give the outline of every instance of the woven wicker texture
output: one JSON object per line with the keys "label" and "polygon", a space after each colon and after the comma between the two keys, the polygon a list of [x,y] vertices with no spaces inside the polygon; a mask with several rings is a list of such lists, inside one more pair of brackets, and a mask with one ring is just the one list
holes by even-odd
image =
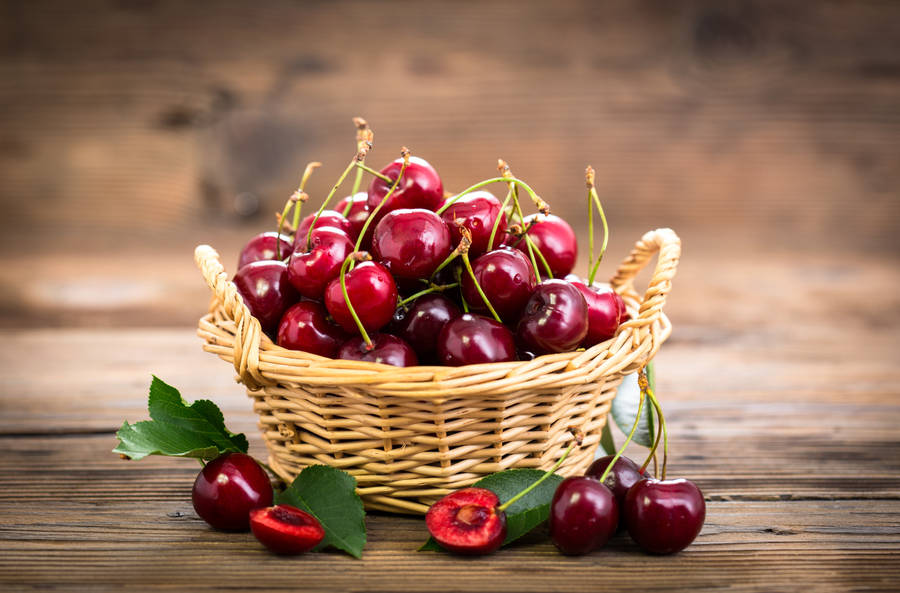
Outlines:
{"label": "woven wicker texture", "polygon": [[[398,367],[354,361],[334,360],[277,346],[260,331],[211,246],[198,245],[194,257],[214,295],[209,313],[200,320],[198,334],[205,340],[204,349],[233,364],[238,380],[248,388],[269,453],[269,464],[283,479],[290,481],[308,464],[329,464],[355,475],[366,508],[408,513],[424,513],[433,501],[490,473],[516,467],[549,468],[561,455],[569,441],[568,427],[580,427],[586,435],[583,446],[572,453],[558,471],[565,476],[583,471],[592,460],[616,389],[624,376],[644,366],[671,332],[671,325],[662,311],[681,254],[680,239],[670,228],[646,232],[610,281],[614,290],[622,295],[632,316],[610,340],[582,351],[542,356],[527,362],[492,363],[459,367]],[[658,262],[642,297],[633,289],[634,276],[658,253]]]}

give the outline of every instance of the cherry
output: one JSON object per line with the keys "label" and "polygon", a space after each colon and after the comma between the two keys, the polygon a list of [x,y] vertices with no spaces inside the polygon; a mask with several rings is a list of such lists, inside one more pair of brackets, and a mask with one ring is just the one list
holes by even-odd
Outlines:
{"label": "cherry", "polygon": [[[359,192],[353,195],[345,197],[336,204],[335,211],[342,213],[347,212],[346,217],[350,224],[351,229],[350,236],[354,238],[358,237],[370,213],[368,205],[368,194],[365,192]],[[371,237],[374,230],[374,226],[370,226],[366,236],[363,240],[363,245],[366,246],[371,243]],[[349,211],[347,211],[347,205],[351,205]]]}
{"label": "cherry", "polygon": [[447,297],[442,294],[432,293],[421,296],[417,299],[406,309],[398,309],[390,326],[390,331],[404,340],[411,345],[421,361],[430,361],[435,358],[437,351],[437,342],[436,338],[447,323],[461,315],[459,308]]}
{"label": "cherry", "polygon": [[315,547],[324,539],[325,531],[319,521],[312,515],[291,505],[277,505],[264,508],[253,509],[250,513],[250,528],[256,539],[272,552],[282,555],[295,555],[307,552]]}
{"label": "cherry", "polygon": [[605,290],[592,286],[587,286],[584,282],[574,281],[570,283],[577,288],[585,299],[588,310],[588,331],[582,343],[584,347],[589,347],[609,339],[614,336],[619,326],[624,308],[624,302],[619,295],[610,290]]}
{"label": "cherry", "polygon": [[437,339],[438,358],[440,363],[447,366],[460,366],[470,364],[511,361],[516,360],[516,350],[513,335],[505,326],[491,319],[474,314],[465,314],[445,324]]}
{"label": "cherry", "polygon": [[[357,236],[353,234],[353,224],[339,212],[334,210],[323,210],[319,216],[315,223],[315,229],[327,227],[333,227],[339,229],[347,234],[347,236],[354,240]],[[303,218],[295,234],[294,245],[294,250],[307,251],[307,239],[310,227],[316,218],[316,212]]]}
{"label": "cherry", "polygon": [[307,252],[305,243],[291,255],[288,265],[288,280],[300,294],[311,299],[322,300],[327,284],[338,276],[342,263],[353,250],[354,246],[347,234],[339,229],[330,227],[317,227],[313,229],[311,236],[311,249]]}
{"label": "cherry", "polygon": [[[377,331],[391,321],[397,304],[398,292],[393,278],[387,269],[379,263],[367,261],[359,264],[345,275],[345,283],[349,297],[362,324],[367,331]],[[357,335],[359,331],[346,303],[341,288],[340,278],[336,278],[327,285],[325,292],[325,305],[331,315],[339,325],[347,331]]]}
{"label": "cherry", "polygon": [[[521,251],[503,248],[488,252],[478,257],[472,264],[473,273],[481,288],[501,319],[508,323],[514,324],[535,288],[537,281],[532,267],[526,256]],[[486,312],[488,308],[481,297],[470,275],[464,271],[462,275],[462,294],[473,311]]]}
{"label": "cherry", "polygon": [[198,515],[212,527],[222,530],[246,530],[249,526],[249,514],[252,509],[271,505],[273,500],[273,492],[269,478],[264,469],[251,456],[241,453],[226,453],[207,463],[196,478],[192,492],[192,500],[194,508]]}
{"label": "cherry", "polygon": [[294,305],[286,311],[280,323],[277,336],[277,343],[283,347],[307,352],[330,358],[334,358],[342,343],[346,341],[349,337],[342,328],[327,318],[327,312],[322,304],[312,301],[303,301]]}
{"label": "cherry", "polygon": [[287,266],[284,262],[271,260],[261,260],[246,265],[238,270],[233,279],[235,285],[245,304],[249,309],[251,313],[259,322],[264,332],[271,333],[276,329],[284,312],[290,305],[299,300],[299,296],[288,280]]}
{"label": "cherry", "polygon": [[579,345],[588,332],[588,312],[585,300],[578,289],[565,280],[551,279],[540,282],[525,307],[517,327],[517,338],[524,347],[540,354],[570,351]]}
{"label": "cherry", "polygon": [[[619,531],[625,527],[624,512],[624,503],[626,495],[631,486],[644,477],[637,463],[626,457],[620,455],[603,482],[612,492],[616,499],[618,507],[622,511],[619,516]],[[599,480],[614,457],[614,455],[608,455],[597,459],[590,465],[585,475]]]}
{"label": "cherry", "polygon": [[452,249],[449,230],[440,217],[430,210],[416,209],[396,209],[384,216],[376,226],[372,241],[373,257],[384,265],[396,279],[414,279],[428,278],[450,253]]}
{"label": "cherry", "polygon": [[[525,224],[526,228],[530,227],[527,233],[547,261],[554,278],[562,278],[573,270],[577,257],[577,239],[571,226],[563,219],[553,214],[545,215],[537,213],[525,217]],[[523,238],[516,243],[516,248],[526,253],[528,248]]]}
{"label": "cherry", "polygon": [[[289,256],[292,250],[292,240],[290,236],[273,232],[265,232],[257,235],[250,240],[244,247],[239,255],[238,270],[249,263],[256,261],[277,259],[278,254],[282,260]],[[276,247],[279,242],[280,246]]]}
{"label": "cherry", "polygon": [[561,552],[568,555],[581,555],[586,554],[604,545],[615,531],[618,520],[618,506],[613,493],[603,484],[592,478],[578,476],[566,478],[558,486],[551,502],[549,525],[551,539]]}
{"label": "cherry", "polygon": [[[458,244],[462,237],[457,223],[469,229],[472,235],[472,243],[469,249],[469,256],[475,258],[496,246],[500,246],[505,238],[507,225],[505,216],[501,216],[502,203],[488,191],[475,191],[459,198],[440,215],[450,230],[453,244]],[[501,217],[498,226],[495,236],[493,246],[488,245],[497,216]]]}
{"label": "cherry", "polygon": [[629,534],[642,549],[652,554],[672,554],[684,549],[695,539],[702,529],[705,517],[705,503],[702,493],[694,483],[684,479],[660,480],[645,478],[634,484],[627,493],[623,510]]}
{"label": "cherry", "polygon": [[355,360],[385,364],[401,367],[418,366],[418,359],[414,350],[402,339],[393,335],[382,333],[370,335],[372,346],[368,346],[362,337],[353,337],[342,344],[338,352],[337,358],[351,360]]}
{"label": "cherry", "polygon": [[[408,166],[394,192],[377,214],[379,219],[391,211],[402,208],[423,208],[434,211],[443,203],[443,187],[442,182],[435,169],[424,159],[417,157],[410,157]],[[368,188],[368,206],[371,211],[375,210],[393,185],[393,181],[389,183],[380,177],[375,177]],[[403,164],[403,158],[398,158],[379,172],[391,180],[396,180]]]}
{"label": "cherry", "polygon": [[432,505],[426,515],[426,525],[430,533],[443,548],[459,554],[476,555],[492,553],[501,546],[506,536],[507,529],[505,512],[499,509],[500,501],[495,493],[487,489],[471,487],[453,492]]}

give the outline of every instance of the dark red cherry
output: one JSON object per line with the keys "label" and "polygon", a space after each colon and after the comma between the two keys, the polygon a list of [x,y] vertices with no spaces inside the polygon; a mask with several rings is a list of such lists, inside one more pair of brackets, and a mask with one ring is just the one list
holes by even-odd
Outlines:
{"label": "dark red cherry", "polygon": [[279,505],[256,509],[250,512],[250,528],[256,539],[272,552],[281,555],[297,555],[311,550],[323,540],[325,533],[324,529],[318,520],[312,515],[298,508],[288,505]]}
{"label": "dark red cherry", "polygon": [[[586,348],[607,340],[615,335],[620,323],[622,312],[624,308],[624,303],[618,295],[610,290],[605,290],[595,287],[590,287],[579,281],[570,282],[580,291],[586,302],[588,310],[588,332],[582,343]],[[618,302],[622,301],[621,310]]]}
{"label": "dark red cherry", "polygon": [[445,324],[462,315],[460,309],[447,297],[442,294],[432,293],[420,297],[405,309],[398,309],[390,326],[390,331],[405,340],[413,349],[421,361],[431,361],[436,358],[437,350],[437,338]]}
{"label": "dark red cherry", "polygon": [[372,242],[372,256],[381,263],[398,279],[427,279],[446,258],[452,250],[449,230],[440,217],[430,210],[416,209],[396,209],[384,216],[377,224]]}
{"label": "dark red cherry", "polygon": [[[350,300],[364,328],[369,332],[377,331],[389,323],[392,318],[397,305],[398,293],[393,277],[385,267],[375,262],[367,261],[359,264],[345,275],[345,283]],[[325,291],[325,305],[329,313],[340,326],[352,334],[359,334],[358,329],[344,298],[339,277],[330,282]]]}
{"label": "dark red cherry", "polygon": [[[537,213],[525,217],[526,227],[532,220],[536,220],[535,224],[530,227],[528,234],[545,258],[555,278],[562,278],[571,272],[575,265],[577,257],[577,239],[571,226],[563,219],[553,214],[547,215]],[[528,248],[524,240],[518,240],[515,247],[526,253]],[[541,273],[544,274],[545,270],[541,267]],[[543,265],[539,261],[539,266]]]}
{"label": "dark red cherry", "polygon": [[511,361],[516,360],[516,350],[513,334],[503,325],[485,317],[471,314],[465,314],[445,324],[437,340],[438,357],[440,364],[448,366],[460,366],[470,364]]}
{"label": "dark red cherry", "polygon": [[506,537],[507,530],[505,512],[499,509],[499,500],[496,494],[487,489],[471,487],[456,491],[444,497],[430,507],[426,515],[426,525],[433,538],[444,548],[457,554],[472,555],[489,554],[499,549]]}
{"label": "dark red cherry", "polygon": [[[394,192],[378,213],[378,220],[391,211],[402,208],[422,208],[434,211],[439,207],[443,200],[443,187],[442,182],[435,169],[426,161],[418,157],[410,157],[410,162]],[[377,177],[372,180],[368,190],[368,204],[370,211],[374,211],[394,184]],[[404,160],[401,158],[394,161],[382,169],[381,173],[392,180],[397,180]]]}
{"label": "dark red cherry", "polygon": [[705,503],[702,493],[694,483],[686,479],[663,480],[647,478],[639,481],[630,488],[626,496],[623,512],[628,532],[637,544],[646,551],[655,554],[672,554],[684,549],[694,540],[701,531],[705,518]]}
{"label": "dark red cherry", "polygon": [[[624,509],[625,496],[632,485],[644,477],[636,463],[627,457],[620,456],[603,482],[612,492],[616,499],[620,510]],[[588,477],[599,479],[606,470],[615,455],[608,455],[595,460],[584,474]],[[624,511],[619,515],[619,530],[625,528]]]}
{"label": "dark red cherry", "polygon": [[196,512],[203,520],[216,529],[234,531],[248,529],[250,510],[271,505],[273,500],[273,490],[268,476],[263,468],[250,456],[242,453],[226,453],[207,463],[196,478],[192,492],[192,501]]}
{"label": "dark red cherry", "polygon": [[[344,213],[348,204],[352,204],[346,217],[350,224],[351,228],[350,236],[357,239],[370,213],[368,205],[368,194],[365,192],[358,192],[352,196],[348,196],[339,201],[335,207],[336,212]],[[364,240],[362,249],[368,250],[368,246],[371,242],[371,238],[375,226],[373,223],[366,232],[367,236]]]}
{"label": "dark red cherry", "polygon": [[280,323],[277,336],[277,342],[280,346],[290,349],[303,351],[334,359],[339,348],[350,336],[339,326],[329,319],[324,306],[317,302],[311,301],[302,301],[289,308],[285,313]]}
{"label": "dark red cherry", "polygon": [[568,477],[559,484],[551,502],[549,524],[551,540],[564,555],[583,555],[603,546],[615,532],[618,520],[618,509],[615,497],[605,485],[591,477]]}
{"label": "dark red cherry", "polygon": [[271,260],[261,260],[246,265],[238,270],[233,279],[239,293],[252,314],[259,322],[264,332],[271,333],[276,329],[285,310],[300,298],[288,279],[287,266],[284,262]]}
{"label": "dark red cherry", "polygon": [[328,283],[338,276],[342,264],[348,255],[353,252],[354,246],[350,239],[345,232],[333,227],[321,227],[317,226],[311,234],[311,250],[299,249],[292,254],[288,263],[288,278],[290,282],[299,293],[305,297],[321,301]]}
{"label": "dark red cherry", "polygon": [[501,217],[492,247],[488,245],[493,226],[501,212],[502,204],[497,198],[487,191],[475,191],[460,198],[441,214],[451,233],[451,239],[454,246],[460,242],[462,236],[457,222],[472,232],[472,244],[469,251],[469,256],[473,259],[495,247],[499,247],[505,239],[507,226],[505,216]]}
{"label": "dark red cherry", "polygon": [[[340,212],[333,210],[324,210],[316,221],[315,226],[316,229],[328,227],[336,228],[346,233],[348,237],[355,241],[356,235],[353,234],[353,227],[349,220],[343,216]],[[307,251],[307,242],[308,232],[317,214],[313,213],[303,218],[295,235],[294,246],[294,250],[303,251]]]}
{"label": "dark red cherry", "polygon": [[382,333],[370,334],[373,348],[369,349],[363,338],[359,336],[351,338],[342,345],[338,352],[337,358],[351,360],[355,360],[385,364],[402,367],[418,366],[418,358],[413,349],[402,339],[393,335]]}
{"label": "dark red cherry", "polygon": [[280,259],[284,260],[289,256],[292,250],[292,238],[283,234],[280,236],[280,241],[276,241],[279,236],[277,232],[267,232],[256,235],[244,246],[239,256],[238,269],[249,263],[264,260],[276,260],[276,244],[280,242],[280,255]]}
{"label": "dark red cherry", "polygon": [[588,328],[587,305],[580,291],[570,283],[564,280],[550,279],[538,284],[524,309],[517,327],[517,338],[525,348],[539,354],[570,351],[578,346],[587,334]]}
{"label": "dark red cherry", "polygon": [[[503,248],[485,253],[472,262],[473,272],[486,296],[502,320],[512,325],[516,322],[534,290],[537,283],[534,271],[528,259],[522,252],[513,249]],[[466,301],[474,311],[488,312],[488,308],[479,294],[471,277],[465,269],[462,273],[462,291]]]}

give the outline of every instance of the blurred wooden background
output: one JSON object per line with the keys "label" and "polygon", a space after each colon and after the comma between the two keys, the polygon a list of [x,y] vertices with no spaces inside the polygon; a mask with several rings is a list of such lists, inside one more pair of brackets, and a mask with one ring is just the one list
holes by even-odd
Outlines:
{"label": "blurred wooden background", "polygon": [[[0,7],[0,248],[5,266],[0,275],[0,324],[16,327],[38,319],[55,324],[117,323],[89,312],[94,299],[120,305],[124,317],[149,309],[148,324],[191,322],[198,308],[185,312],[185,299],[204,295],[190,264],[190,249],[197,242],[211,242],[231,261],[244,238],[267,227],[309,160],[325,162],[310,184],[314,199],[321,199],[353,152],[352,115],[366,116],[377,134],[370,164],[378,167],[394,158],[402,144],[434,163],[450,189],[494,175],[496,158],[503,157],[585,236],[583,168],[592,163],[613,230],[610,261],[618,261],[643,230],[670,225],[684,237],[688,262],[697,249],[747,258],[800,251],[894,258],[900,245],[900,6],[897,2],[576,1],[536,2],[189,2],[142,0],[67,2],[3,0]],[[182,254],[180,269],[154,266],[161,253]],[[128,287],[108,280],[118,274],[133,275]],[[72,257],[90,263],[76,272]]]}

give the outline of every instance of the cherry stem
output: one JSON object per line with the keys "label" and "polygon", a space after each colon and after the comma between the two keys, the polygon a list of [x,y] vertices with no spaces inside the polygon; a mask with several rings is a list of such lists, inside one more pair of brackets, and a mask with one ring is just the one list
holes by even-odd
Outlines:
{"label": "cherry stem", "polygon": [[456,247],[434,271],[431,275],[431,278],[433,278],[444,268],[460,255],[459,245]]}
{"label": "cherry stem", "polygon": [[599,479],[602,484],[617,461],[621,456],[632,439],[640,422],[642,412],[645,400],[645,393],[642,389],[640,393],[639,405],[637,410],[636,417],[630,432],[625,441],[610,461],[604,472]]}
{"label": "cherry stem", "polygon": [[463,252],[462,255],[463,261],[468,273],[474,284],[480,296],[496,321],[502,324],[502,321],[482,289],[473,271],[467,252]]}
{"label": "cherry stem", "polygon": [[586,170],[586,182],[588,190],[588,201],[587,199],[588,215],[589,245],[589,254],[588,269],[589,271],[593,268],[594,245],[593,216],[593,206],[591,193],[590,191],[594,184],[595,173],[592,167],[589,164]]}
{"label": "cherry stem", "polygon": [[[597,271],[605,253],[608,243],[609,232],[607,220],[598,195],[596,189],[593,185],[593,170],[589,168],[591,175],[589,187],[589,198],[592,199],[598,210],[602,221],[604,234],[601,248],[596,260],[590,270],[588,281],[589,286],[593,285],[594,279]],[[593,242],[592,215],[589,219],[591,243],[591,260],[593,257]],[[590,212],[593,211],[591,207]]]}
{"label": "cherry stem", "polygon": [[547,278],[553,279],[554,277],[551,270],[549,264],[539,248],[530,237],[529,237],[526,232],[525,239],[529,247],[533,249],[534,253],[538,258],[542,264],[547,274]]}
{"label": "cherry stem", "polygon": [[[357,150],[364,153],[362,160],[357,160],[360,164],[364,163],[365,157],[372,144],[373,135],[365,119],[358,117],[354,117],[352,121],[357,128]],[[357,193],[361,183],[363,175],[363,169],[357,169],[350,199],[342,214],[346,218],[349,214],[353,204],[353,197]]]}
{"label": "cherry stem", "polygon": [[[542,282],[541,276],[534,253],[536,246],[527,234],[527,228],[523,235],[525,239],[527,251],[533,267],[537,281]],[[512,195],[514,210],[518,215],[521,223],[524,227],[525,218],[519,201],[518,188],[510,181],[508,185]],[[498,168],[505,179],[514,179],[508,164],[501,159],[498,159]],[[532,198],[546,207],[546,211],[549,212],[549,207],[533,193]]]}
{"label": "cherry stem", "polygon": [[661,425],[663,436],[663,459],[661,469],[661,479],[666,480],[666,475],[668,452],[668,447],[667,430],[663,413],[657,398],[648,384],[646,388],[647,395],[656,410]]}
{"label": "cherry stem", "polygon": [[398,302],[398,306],[404,306],[422,296],[436,292],[442,292],[449,289],[457,287],[459,283],[453,283],[449,284],[443,285],[432,284],[427,288],[420,291]]}
{"label": "cherry stem", "polygon": [[401,150],[401,156],[403,160],[400,171],[397,178],[376,208],[369,214],[359,234],[355,248],[356,250],[360,249],[364,238],[369,227],[372,221],[394,192],[398,186],[409,164],[410,151],[404,146]]}
{"label": "cherry stem", "polygon": [[581,439],[576,435],[576,442],[568,446],[560,458],[551,469],[544,473],[542,477],[510,499],[498,507],[499,511],[504,511],[526,495],[551,476],[562,464],[573,449],[577,446],[581,444]]}
{"label": "cherry stem", "polygon": [[462,272],[460,268],[456,268],[454,271],[459,290],[459,295],[463,310],[464,313],[468,313],[470,312],[468,304],[463,293],[461,276]]}
{"label": "cherry stem", "polygon": [[473,185],[452,197],[440,208],[436,212],[439,216],[461,197],[486,186],[495,183],[514,183],[524,188],[530,195],[537,196],[533,189],[522,180],[512,177],[508,178],[504,177],[495,177],[484,180]]}
{"label": "cherry stem", "polygon": [[500,220],[506,217],[506,210],[512,196],[512,189],[508,193],[494,222],[487,246],[487,251],[493,250],[494,241],[499,227]]}
{"label": "cherry stem", "polygon": [[284,221],[288,214],[292,206],[294,206],[295,202],[299,202],[299,197],[296,192],[288,199],[280,216],[278,216],[278,222],[276,236],[275,251],[277,260],[281,260],[281,236],[284,224]]}
{"label": "cherry stem", "polygon": [[342,264],[339,277],[343,296],[349,311],[359,331],[367,346],[367,350],[373,350],[373,345],[371,340],[359,318],[351,301],[346,286],[346,275],[348,266],[357,259],[368,260],[372,258],[365,252],[354,252],[347,256]]}
{"label": "cherry stem", "polygon": [[[642,474],[647,468],[652,460],[654,463],[654,476],[657,475],[657,467],[656,460],[657,450],[662,438],[662,423],[658,421],[656,432],[653,443],[647,457],[639,470]],[[654,405],[653,410],[656,414],[657,419],[659,419],[659,408]],[[639,377],[639,385],[640,383],[640,375]]]}
{"label": "cherry stem", "polygon": [[306,244],[308,250],[311,245],[311,234],[322,212],[326,209],[328,204],[344,181],[352,169],[356,166],[358,155],[357,155],[346,168],[332,188],[328,195],[321,205],[314,218],[307,233]]}
{"label": "cherry stem", "polygon": [[388,183],[393,183],[394,180],[378,171],[375,170],[367,166],[364,163],[360,162],[356,164],[358,165],[360,176],[363,171],[367,172],[376,177]]}

